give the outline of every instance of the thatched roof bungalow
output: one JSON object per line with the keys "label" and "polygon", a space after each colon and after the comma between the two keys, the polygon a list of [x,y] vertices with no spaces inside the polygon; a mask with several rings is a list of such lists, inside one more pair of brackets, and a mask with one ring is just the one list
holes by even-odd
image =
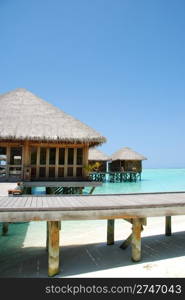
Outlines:
{"label": "thatched roof bungalow", "polygon": [[133,171],[141,173],[142,171],[142,161],[147,159],[146,157],[136,152],[130,148],[128,147],[124,147],[113,154],[112,153],[111,158],[112,162],[109,165],[110,171],[114,172],[127,171]]}
{"label": "thatched roof bungalow", "polygon": [[1,109],[0,124],[0,156],[6,157],[6,166],[2,166],[0,160],[0,178],[9,179],[13,178],[18,180],[22,179],[27,180],[41,180],[49,179],[62,180],[71,177],[79,178],[86,177],[87,173],[83,166],[88,164],[88,153],[89,147],[99,145],[107,141],[103,136],[93,129],[49,103],[43,100],[25,89],[17,89],[0,96],[0,105]]}
{"label": "thatched roof bungalow", "polygon": [[89,158],[88,156],[89,165],[92,166],[98,163],[98,170],[96,171],[102,172],[106,172],[106,165],[108,160],[109,162],[109,158],[108,155],[107,155],[100,150],[96,148],[92,148],[90,149],[89,150]]}

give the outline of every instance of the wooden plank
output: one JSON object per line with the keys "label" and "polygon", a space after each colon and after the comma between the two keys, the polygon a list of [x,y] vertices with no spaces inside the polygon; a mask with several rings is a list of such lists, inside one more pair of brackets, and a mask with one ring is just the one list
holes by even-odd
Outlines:
{"label": "wooden plank", "polygon": [[59,270],[59,222],[57,221],[52,221],[48,222],[48,231],[49,235],[48,244],[48,274],[50,277],[55,275],[58,274]]}
{"label": "wooden plank", "polygon": [[165,219],[165,235],[167,236],[171,236],[172,232],[171,234],[171,216],[166,216]]}
{"label": "wooden plank", "polygon": [[114,243],[114,222],[116,222],[112,219],[111,219],[107,221],[107,245],[113,245]]}
{"label": "wooden plank", "polygon": [[132,236],[131,244],[132,250],[132,252],[131,257],[134,262],[137,262],[141,260],[141,234],[142,226],[141,222],[139,218],[135,218],[137,219],[133,219]]}

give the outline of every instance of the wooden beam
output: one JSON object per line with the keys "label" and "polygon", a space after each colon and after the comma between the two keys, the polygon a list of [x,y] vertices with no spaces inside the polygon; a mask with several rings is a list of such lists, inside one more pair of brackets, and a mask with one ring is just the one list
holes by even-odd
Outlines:
{"label": "wooden beam", "polygon": [[131,257],[134,262],[137,262],[141,260],[141,233],[142,227],[141,220],[139,218],[135,218],[136,219],[133,219],[132,236],[131,247],[132,247],[131,251],[132,251]]}
{"label": "wooden beam", "polygon": [[48,231],[49,235],[48,244],[48,276],[54,276],[59,273],[59,222],[57,221],[48,221]]}
{"label": "wooden beam", "polygon": [[167,236],[171,236],[172,232],[171,234],[171,216],[166,216],[165,219],[165,235]]}
{"label": "wooden beam", "polygon": [[114,219],[109,219],[107,222],[107,245],[113,245],[114,243],[114,221],[115,223]]}
{"label": "wooden beam", "polygon": [[4,222],[3,224],[2,233],[4,236],[8,233],[8,229],[9,223],[8,222]]}

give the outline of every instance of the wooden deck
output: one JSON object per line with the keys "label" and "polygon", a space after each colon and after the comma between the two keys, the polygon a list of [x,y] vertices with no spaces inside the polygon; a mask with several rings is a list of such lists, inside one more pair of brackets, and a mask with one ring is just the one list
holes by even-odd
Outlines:
{"label": "wooden deck", "polygon": [[172,192],[168,193],[157,193],[106,195],[75,195],[54,196],[50,195],[38,196],[16,196],[12,197],[4,196],[0,196],[0,222],[6,222],[39,221],[47,221],[48,235],[48,259],[49,269],[48,273],[51,277],[59,272],[59,239],[58,239],[60,227],[59,221],[66,220],[83,220],[104,219],[108,219],[107,242],[109,245],[114,243],[114,219],[118,218],[125,219],[132,223],[132,233],[122,246],[123,249],[131,243],[132,254],[131,256],[133,261],[139,261],[141,258],[141,232],[146,224],[146,218],[156,216],[166,216],[166,235],[171,235],[171,216],[176,215],[185,215],[185,192]]}

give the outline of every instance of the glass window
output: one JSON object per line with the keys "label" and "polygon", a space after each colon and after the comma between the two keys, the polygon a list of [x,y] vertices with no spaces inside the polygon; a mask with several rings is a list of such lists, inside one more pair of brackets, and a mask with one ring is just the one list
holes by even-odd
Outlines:
{"label": "glass window", "polygon": [[9,175],[12,176],[21,175],[21,168],[19,167],[10,167],[9,171]]}
{"label": "glass window", "polygon": [[76,173],[77,178],[78,177],[82,177],[82,168],[78,167],[77,166]]}
{"label": "glass window", "polygon": [[49,157],[49,164],[51,165],[55,165],[56,153],[56,148],[50,148]]}
{"label": "glass window", "polygon": [[0,166],[4,166],[8,163],[7,162],[6,147],[0,147]]}
{"label": "glass window", "polygon": [[83,163],[83,149],[82,148],[78,148],[77,151],[77,165],[82,165]]}
{"label": "glass window", "polygon": [[44,167],[40,167],[39,172],[39,177],[45,177],[46,175],[46,168]]}
{"label": "glass window", "polygon": [[69,148],[68,151],[68,165],[73,165],[74,159],[74,149],[73,148]]}
{"label": "glass window", "polygon": [[46,163],[46,148],[42,147],[41,149],[40,147],[40,163],[41,165],[45,165]]}
{"label": "glass window", "polygon": [[0,178],[3,177],[7,176],[6,175],[6,168],[0,167]]}
{"label": "glass window", "polygon": [[68,167],[67,174],[67,176],[71,177],[72,175],[73,177],[73,167]]}
{"label": "glass window", "polygon": [[50,177],[54,178],[55,176],[55,167],[49,167],[49,177]]}
{"label": "glass window", "polygon": [[35,147],[31,147],[31,163],[32,165],[36,165],[37,157],[37,148]]}
{"label": "glass window", "polygon": [[60,167],[58,169],[58,177],[64,177],[64,168]]}
{"label": "glass window", "polygon": [[65,157],[65,148],[59,148],[59,165],[64,165]]}
{"label": "glass window", "polygon": [[31,177],[32,179],[36,178],[36,168],[31,168]]}
{"label": "glass window", "polygon": [[10,164],[13,165],[21,165],[22,161],[22,148],[20,147],[11,147],[10,152]]}

